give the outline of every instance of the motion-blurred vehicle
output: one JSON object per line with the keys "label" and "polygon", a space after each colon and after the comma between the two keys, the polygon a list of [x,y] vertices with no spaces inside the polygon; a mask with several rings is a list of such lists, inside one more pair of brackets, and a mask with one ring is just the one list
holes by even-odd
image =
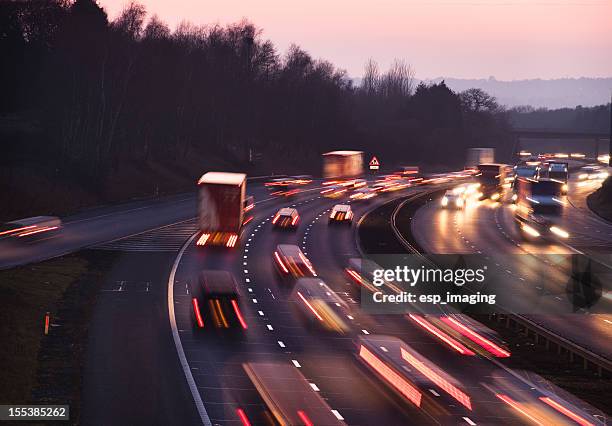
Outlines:
{"label": "motion-blurred vehicle", "polygon": [[243,225],[249,222],[252,218],[251,212],[254,206],[254,198],[246,195],[246,175],[241,173],[215,172],[208,172],[202,176],[198,182],[198,224],[201,234],[196,243],[199,246],[211,245],[233,247],[237,244]]}
{"label": "motion-blurred vehicle", "polygon": [[558,181],[562,183],[562,194],[566,195],[568,191],[569,169],[569,164],[566,162],[549,161],[544,163],[537,167],[537,174],[536,179],[550,179]]}
{"label": "motion-blurred vehicle", "polygon": [[363,152],[357,151],[342,150],[329,152],[323,154],[323,177],[326,179],[345,179],[357,178],[363,174]]}
{"label": "motion-blurred vehicle", "polygon": [[332,209],[328,221],[329,224],[338,223],[346,223],[350,226],[352,222],[353,217],[353,213],[350,205],[346,204],[336,204]]}
{"label": "motion-blurred vehicle", "polygon": [[62,222],[58,217],[48,216],[37,216],[8,222],[0,226],[0,240],[10,238],[27,240],[31,240],[57,232],[62,229]]}
{"label": "motion-blurred vehicle", "polygon": [[458,191],[456,187],[455,189],[450,189],[445,191],[445,193],[441,199],[440,204],[442,208],[447,208],[460,209],[465,208],[466,202],[464,191]]}
{"label": "motion-blurred vehicle", "polygon": [[569,233],[559,225],[559,217],[565,203],[561,198],[562,187],[562,183],[558,181],[549,179],[540,179],[540,180],[520,178],[517,182],[517,192],[516,207],[514,210],[514,217],[517,225],[522,236],[529,239],[536,239],[540,237],[550,237],[554,236],[565,239],[569,238]]}
{"label": "motion-blurred vehicle", "polygon": [[583,166],[580,170],[578,174],[578,180],[585,180],[606,179],[609,173],[603,168],[598,165],[586,165],[588,166]]}
{"label": "motion-blurred vehicle", "polygon": [[297,228],[300,217],[298,213],[297,209],[293,208],[285,207],[287,208],[282,208],[277,212],[272,220],[273,226],[277,228],[290,229],[296,230]]}
{"label": "motion-blurred vehicle", "polygon": [[331,199],[339,198],[347,194],[347,188],[341,185],[331,185],[321,191],[322,196],[326,198],[333,198]]}
{"label": "motion-blurred vehicle", "polygon": [[291,298],[295,305],[307,320],[311,324],[326,330],[338,333],[344,333],[349,331],[349,327],[345,320],[349,311],[347,303],[333,291],[320,278],[299,278],[293,289]]}
{"label": "motion-blurred vehicle", "polygon": [[508,173],[508,166],[504,164],[492,163],[488,163],[486,164],[480,164],[478,167],[479,172],[476,176],[477,181],[480,185],[479,189],[482,194],[482,197],[489,198],[494,201],[501,201],[504,194],[504,186],[506,183],[506,177]]}
{"label": "motion-blurred vehicle", "polygon": [[306,186],[312,182],[312,176],[308,175],[299,175],[295,176],[274,178],[265,183],[264,186],[270,191],[270,195],[280,197],[293,197],[300,193],[302,187]]}
{"label": "motion-blurred vehicle", "polygon": [[280,197],[292,197],[298,194],[299,190],[291,178],[274,178],[264,184],[266,188],[270,191],[270,195]]}
{"label": "motion-blurred vehicle", "polygon": [[377,193],[382,193],[387,187],[388,183],[383,181],[377,181],[373,184],[370,186],[371,190]]}
{"label": "motion-blurred vehicle", "polygon": [[494,163],[495,159],[495,152],[494,148],[469,148],[467,152],[466,168],[477,168],[481,164],[487,164]]}
{"label": "motion-blurred vehicle", "polygon": [[382,284],[378,286],[374,284],[374,275],[376,270],[382,270],[383,268],[375,262],[369,259],[357,258],[350,258],[345,271],[352,281],[356,283],[360,287],[372,293],[379,291],[386,293],[393,293],[398,294],[402,291],[395,283],[383,279]]}
{"label": "motion-blurred vehicle", "polygon": [[416,180],[422,178],[419,166],[402,166],[400,169],[399,174],[405,178],[407,178],[411,180]]}
{"label": "motion-blurred vehicle", "polygon": [[[427,412],[435,412],[437,418],[442,418],[452,415],[447,406],[453,406],[467,415],[472,411],[471,397],[462,389],[459,381],[397,337],[380,335],[359,336],[357,347],[357,356],[360,362],[391,390],[404,400]],[[440,424],[448,424],[444,420]],[[431,390],[435,391],[435,398]]]}
{"label": "motion-blurred vehicle", "polygon": [[364,187],[355,191],[350,195],[350,199],[355,200],[367,200],[373,198],[377,195],[377,191],[373,188],[369,187]]}
{"label": "motion-blurred vehicle", "polygon": [[[276,424],[285,426],[296,425],[306,425],[345,426],[344,422],[339,419],[321,396],[315,390],[297,368],[286,362],[251,362],[243,364],[243,368],[270,412]],[[242,424],[252,424],[248,420]]]}
{"label": "motion-blurred vehicle", "polygon": [[[515,178],[523,177],[524,178],[535,178],[537,174],[537,165],[529,165],[526,163],[521,163],[514,166],[513,170],[513,174]],[[537,164],[539,165],[539,161]]]}
{"label": "motion-blurred vehicle", "polygon": [[196,286],[192,288],[192,302],[194,325],[195,329],[203,329],[207,324],[211,323],[215,328],[226,329],[235,329],[246,330],[248,327],[244,316],[240,309],[238,285],[234,277],[230,272],[221,270],[204,270],[200,272]]}
{"label": "motion-blurred vehicle", "polygon": [[297,279],[303,277],[316,277],[317,275],[313,266],[309,259],[303,253],[298,246],[287,244],[278,244],[273,254],[275,266],[281,277],[285,277]]}

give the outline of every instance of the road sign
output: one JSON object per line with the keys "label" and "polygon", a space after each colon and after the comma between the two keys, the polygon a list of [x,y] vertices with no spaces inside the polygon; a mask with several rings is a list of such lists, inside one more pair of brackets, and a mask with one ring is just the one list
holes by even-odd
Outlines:
{"label": "road sign", "polygon": [[380,164],[376,156],[373,156],[369,163],[369,166],[370,170],[378,170],[380,166]]}

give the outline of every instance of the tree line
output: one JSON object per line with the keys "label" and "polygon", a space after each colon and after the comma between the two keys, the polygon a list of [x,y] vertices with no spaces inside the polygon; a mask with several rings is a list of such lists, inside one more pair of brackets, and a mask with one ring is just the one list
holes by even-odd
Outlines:
{"label": "tree line", "polygon": [[334,149],[360,149],[396,163],[421,163],[462,166],[467,147],[488,146],[508,147],[508,114],[493,98],[477,88],[456,94],[443,83],[414,85],[414,71],[407,63],[398,60],[385,72],[373,61],[367,62],[361,84],[355,85],[346,72],[294,45],[282,55],[254,24],[245,21],[229,25],[197,25],[185,22],[172,30],[156,16],[148,17],[144,6],[132,3],[113,21],[94,0],[31,0],[0,3],[0,50],[3,56],[0,72],[0,127],[4,167],[25,164],[95,185],[128,163],[158,161],[175,165],[194,157],[221,158],[239,168],[254,167],[251,163],[259,158],[295,164],[304,172],[319,172],[320,153]]}

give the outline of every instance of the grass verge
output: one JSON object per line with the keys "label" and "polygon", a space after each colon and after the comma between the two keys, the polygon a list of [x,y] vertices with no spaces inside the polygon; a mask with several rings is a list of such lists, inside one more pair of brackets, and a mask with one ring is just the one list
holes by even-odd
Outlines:
{"label": "grass verge", "polygon": [[[71,408],[71,423],[78,423],[81,377],[89,321],[104,272],[109,268],[114,257],[111,253],[85,251],[36,264],[0,271],[0,343],[3,347],[0,357],[0,404],[69,404]],[[44,320],[46,312],[50,313],[49,335],[44,336]]]}

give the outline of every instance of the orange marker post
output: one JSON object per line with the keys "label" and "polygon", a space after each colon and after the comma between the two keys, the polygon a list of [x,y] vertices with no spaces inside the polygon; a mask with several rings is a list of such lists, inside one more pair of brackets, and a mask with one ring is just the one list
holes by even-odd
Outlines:
{"label": "orange marker post", "polygon": [[50,319],[50,314],[48,311],[45,316],[45,320],[44,333],[46,335],[48,335]]}

